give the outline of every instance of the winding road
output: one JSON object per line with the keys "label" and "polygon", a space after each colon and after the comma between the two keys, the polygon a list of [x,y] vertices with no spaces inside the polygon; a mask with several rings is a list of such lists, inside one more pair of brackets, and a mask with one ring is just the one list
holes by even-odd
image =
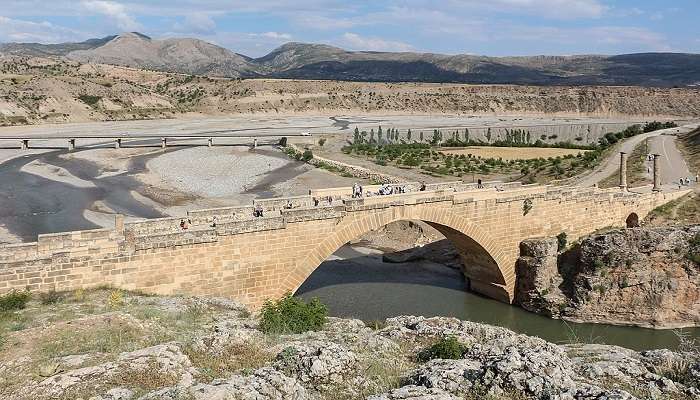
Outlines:
{"label": "winding road", "polygon": [[580,186],[592,186],[605,179],[619,170],[619,152],[631,153],[635,147],[647,139],[650,139],[649,144],[650,153],[661,154],[661,177],[662,185],[671,185],[678,181],[679,177],[685,177],[690,175],[687,164],[681,153],[675,145],[675,140],[678,134],[686,133],[698,128],[700,123],[696,123],[676,128],[664,129],[642,134],[628,139],[618,145],[615,152],[611,155],[598,167],[591,173],[582,177],[573,184]]}

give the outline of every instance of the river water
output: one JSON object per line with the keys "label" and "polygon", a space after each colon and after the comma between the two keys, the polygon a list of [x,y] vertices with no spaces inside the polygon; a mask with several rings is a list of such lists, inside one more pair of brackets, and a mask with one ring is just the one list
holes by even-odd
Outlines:
{"label": "river water", "polygon": [[[357,318],[367,322],[380,321],[386,318],[399,315],[443,316],[501,326],[526,335],[537,336],[554,343],[586,342],[617,345],[637,350],[660,348],[676,348],[678,344],[677,334],[670,330],[659,330],[598,324],[581,324],[555,320],[469,292],[460,271],[427,261],[400,263],[384,263],[380,254],[365,255],[346,246],[336,253],[336,259],[324,262],[307,280],[296,293],[306,299],[317,297],[328,306],[330,316]],[[684,329],[691,337],[700,338],[700,328]]]}
{"label": "river water", "polygon": [[[403,263],[384,263],[380,254],[370,254],[366,248],[345,246],[315,271],[297,292],[303,298],[319,297],[328,307],[332,316],[359,318],[368,322],[400,315],[446,316],[506,327],[518,332],[539,337],[557,343],[576,341],[613,344],[635,349],[674,348],[679,344],[673,331],[591,324],[578,324],[549,319],[469,292],[460,271],[426,261]],[[131,176],[143,169],[149,156],[135,157],[129,173],[100,178],[101,171],[96,165],[84,160],[68,160],[58,157],[66,151],[56,151],[40,155],[28,155],[0,164],[0,223],[11,233],[27,241],[34,241],[38,233],[45,233],[94,228],[99,227],[83,217],[83,211],[99,200],[114,210],[133,216],[148,218],[162,216],[158,211],[134,199],[131,192],[141,190],[141,184]],[[35,160],[63,168],[73,176],[93,183],[95,187],[81,188],[21,171],[22,167]],[[267,180],[255,189],[267,195]],[[700,338],[700,329],[687,329],[690,335]],[[288,177],[284,174],[274,181]]]}

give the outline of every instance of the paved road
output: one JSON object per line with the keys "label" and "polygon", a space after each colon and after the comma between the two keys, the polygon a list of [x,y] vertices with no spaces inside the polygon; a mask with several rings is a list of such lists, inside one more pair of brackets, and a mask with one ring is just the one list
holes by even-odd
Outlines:
{"label": "paved road", "polygon": [[[673,184],[677,183],[680,177],[689,177],[691,174],[686,161],[676,146],[675,140],[676,136],[662,135],[650,139],[649,144],[649,149],[651,153],[661,155],[660,163],[662,184]],[[649,162],[649,165],[654,164]]]}
{"label": "paved road", "polygon": [[672,183],[678,180],[678,176],[688,176],[688,168],[682,155],[676,147],[674,141],[677,134],[689,132],[697,128],[700,124],[691,124],[677,128],[665,129],[639,135],[626,140],[619,145],[614,153],[590,174],[583,177],[573,184],[580,186],[592,186],[619,170],[619,152],[623,151],[629,154],[633,151],[636,146],[648,138],[650,138],[650,147],[651,151],[662,155],[661,165],[662,173],[662,183]]}

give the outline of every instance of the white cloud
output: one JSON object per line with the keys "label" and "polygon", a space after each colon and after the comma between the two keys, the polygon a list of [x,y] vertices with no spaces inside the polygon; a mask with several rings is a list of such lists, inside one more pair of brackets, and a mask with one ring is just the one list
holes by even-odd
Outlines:
{"label": "white cloud", "polygon": [[582,38],[586,39],[585,44],[595,49],[593,52],[604,52],[610,49],[615,50],[625,48],[631,51],[669,51],[673,50],[668,44],[665,36],[645,28],[614,26],[600,26],[584,28],[564,28],[519,26],[500,31],[495,35],[496,39],[503,40],[533,42],[539,42],[545,44],[561,44],[573,47],[581,45]]}
{"label": "white cloud", "polygon": [[141,29],[141,25],[137,23],[135,19],[128,14],[124,5],[116,2],[103,0],[82,0],[81,5],[88,11],[89,11],[104,15],[113,20],[118,28],[127,31],[136,31]]}
{"label": "white cloud", "polygon": [[195,34],[211,34],[215,32],[216,28],[216,23],[207,13],[191,13],[186,16],[183,23],[178,22],[173,25],[173,30],[178,33]]}
{"label": "white cloud", "polygon": [[352,50],[381,51],[409,51],[414,50],[414,47],[409,44],[397,41],[392,41],[383,39],[376,37],[364,37],[357,34],[348,32],[342,35],[342,38],[337,42],[342,46],[346,47]]}
{"label": "white cloud", "polygon": [[292,35],[285,33],[272,32],[267,32],[259,34],[251,34],[254,36],[258,36],[270,39],[279,40],[283,40],[288,41],[292,39]]}
{"label": "white cloud", "polygon": [[55,25],[48,22],[34,22],[4,17],[0,15],[0,42],[28,42],[55,43],[79,40],[84,40],[86,37],[86,33],[73,30]]}

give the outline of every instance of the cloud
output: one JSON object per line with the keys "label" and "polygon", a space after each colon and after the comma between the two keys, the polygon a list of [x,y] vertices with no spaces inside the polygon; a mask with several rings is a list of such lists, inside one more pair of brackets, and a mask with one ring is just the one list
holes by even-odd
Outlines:
{"label": "cloud", "polygon": [[0,42],[28,42],[55,43],[79,40],[85,40],[86,33],[54,25],[48,22],[34,22],[4,17],[0,15]]}
{"label": "cloud", "polygon": [[544,44],[559,44],[573,47],[583,45],[597,49],[593,52],[599,52],[611,49],[628,49],[623,51],[669,51],[673,50],[668,44],[665,36],[645,28],[621,26],[599,26],[580,28],[541,27],[519,26],[500,31],[493,37],[498,40],[533,42]]}
{"label": "cloud", "polygon": [[216,23],[207,13],[193,13],[187,15],[182,23],[178,22],[173,25],[173,30],[178,33],[197,34],[210,34],[215,32],[216,28]]}
{"label": "cloud", "polygon": [[82,0],[81,5],[88,11],[89,11],[104,15],[113,20],[118,28],[127,31],[136,31],[142,29],[139,23],[126,12],[125,6],[117,2],[102,0]]}
{"label": "cloud", "polygon": [[483,13],[485,11],[512,14],[518,14],[523,13],[542,17],[560,19],[570,19],[597,18],[603,16],[610,8],[604,4],[599,0],[491,0],[487,1],[475,0],[449,0],[441,4],[443,9],[469,9],[473,12]]}
{"label": "cloud", "polygon": [[392,41],[383,39],[376,37],[364,37],[357,34],[348,32],[342,35],[342,37],[338,42],[339,45],[346,47],[352,50],[381,51],[408,51],[415,50],[413,46],[409,44],[397,41]]}
{"label": "cloud", "polygon": [[292,35],[285,33],[272,32],[267,32],[259,34],[252,34],[250,35],[257,36],[277,40],[283,40],[288,41],[292,39]]}

